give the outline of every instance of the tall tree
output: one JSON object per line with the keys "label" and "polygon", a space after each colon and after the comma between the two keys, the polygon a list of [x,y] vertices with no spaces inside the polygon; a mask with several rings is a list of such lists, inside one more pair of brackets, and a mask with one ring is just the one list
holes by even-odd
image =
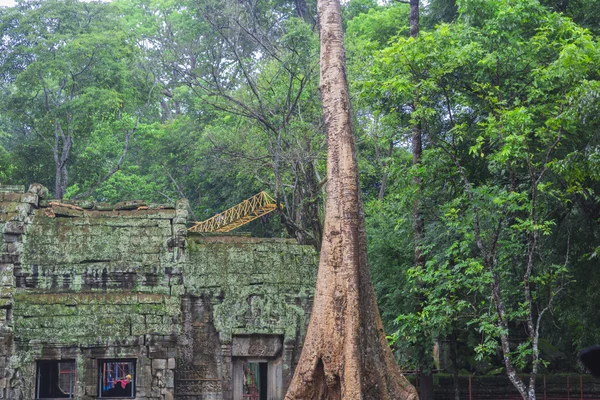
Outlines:
{"label": "tall tree", "polygon": [[15,126],[21,126],[20,134],[29,141],[37,140],[51,149],[55,169],[54,196],[61,199],[72,181],[68,174],[76,156],[86,146],[82,144],[100,130],[119,137],[119,146],[122,150],[111,170],[116,171],[125,157],[131,136],[137,127],[136,113],[146,99],[140,90],[146,84],[143,73],[132,73],[136,50],[128,40],[128,35],[121,27],[114,7],[110,4],[86,3],[70,0],[50,0],[43,2],[19,2],[17,6],[3,10],[0,20],[0,33],[4,39],[0,47],[3,51],[0,67],[1,84],[7,91],[0,104],[0,110],[12,120]]}
{"label": "tall tree", "polygon": [[[458,321],[481,338],[472,346],[478,361],[498,357],[509,378],[523,399],[534,399],[537,374],[547,365],[543,358],[541,341],[548,332],[545,323],[567,289],[572,267],[574,246],[583,247],[585,242],[574,243],[572,228],[584,209],[573,209],[579,190],[563,182],[573,171],[568,165],[574,162],[579,173],[585,175],[586,198],[595,198],[595,180],[579,156],[597,147],[596,113],[588,108],[598,83],[597,45],[589,33],[556,13],[550,13],[535,1],[460,1],[462,13],[458,23],[441,25],[434,32],[422,32],[417,40],[401,38],[384,53],[390,79],[379,85],[384,96],[394,96],[405,104],[413,100],[415,82],[421,90],[418,113],[422,118],[429,145],[424,150],[421,171],[428,181],[421,199],[426,208],[424,248],[427,252],[426,268],[414,268],[409,271],[413,283],[425,282],[426,288],[423,309],[411,319],[417,324],[436,322],[438,332]],[[403,329],[408,318],[404,316],[400,320]],[[403,330],[402,336],[409,337],[410,330]],[[594,249],[586,242],[588,255]]]}
{"label": "tall tree", "polygon": [[[164,66],[178,86],[183,84],[193,92],[195,109],[202,109],[198,112],[216,111],[237,122],[237,128],[210,137],[213,143],[213,152],[222,154],[222,163],[245,165],[253,163],[252,170],[261,174],[262,185],[270,188],[282,206],[279,216],[289,235],[302,243],[311,244],[318,248],[321,242],[322,181],[318,172],[323,146],[322,122],[318,111],[316,50],[317,42],[310,20],[311,10],[305,1],[272,0],[260,2],[240,1],[193,0],[160,7],[150,12],[161,15],[159,35],[154,40],[163,60]],[[236,132],[242,125],[247,135]],[[170,90],[172,81],[167,88],[176,95],[177,90]],[[165,98],[165,103],[172,103],[173,99]]]}
{"label": "tall tree", "polygon": [[[429,355],[433,344],[428,335],[423,335],[417,343],[418,348],[417,353],[419,380],[420,398],[423,400],[433,400],[433,388],[432,357]],[[413,207],[413,215],[414,223],[413,227],[414,249],[414,264],[416,268],[425,268],[425,256],[421,248],[423,239],[425,226],[423,214],[421,209],[420,194],[422,191],[423,180],[419,173],[416,172],[414,176],[414,184],[418,194],[415,197]],[[418,171],[422,160],[423,147],[421,119],[415,112],[418,108],[419,96],[419,85],[414,85],[415,94],[412,108],[415,115],[411,132],[411,142],[414,170]],[[410,15],[409,19],[410,31],[410,37],[416,39],[419,33],[419,0],[410,0]],[[421,303],[423,295],[421,290],[417,290],[417,313],[422,311]],[[424,286],[419,281],[418,286]]]}
{"label": "tall tree", "polygon": [[318,0],[321,46],[321,78],[320,83],[328,143],[328,178],[325,222],[316,292],[311,319],[300,360],[285,399],[417,399],[415,390],[402,375],[387,344],[368,270],[363,206],[359,187],[357,162],[346,74],[346,66],[340,5],[338,0]]}

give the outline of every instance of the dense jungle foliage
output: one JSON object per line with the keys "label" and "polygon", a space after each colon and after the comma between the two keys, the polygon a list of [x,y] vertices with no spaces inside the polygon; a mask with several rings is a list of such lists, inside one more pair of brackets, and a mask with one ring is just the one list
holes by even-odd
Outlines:
{"label": "dense jungle foliage", "polygon": [[[410,37],[409,4],[395,1],[349,0],[343,6],[348,67],[357,136],[372,276],[386,330],[404,368],[430,370],[439,366],[429,350],[436,342],[449,354],[444,371],[489,374],[581,371],[575,359],[580,348],[600,342],[600,267],[600,44],[600,2],[593,0],[435,0],[421,3],[419,35]],[[315,2],[308,0],[115,0],[107,3],[70,0],[18,0],[15,6],[0,9],[0,183],[23,184],[38,182],[48,186],[56,198],[115,201],[138,198],[164,203],[187,197],[199,221],[265,189],[284,205],[282,211],[246,227],[256,235],[292,238],[318,248],[321,241],[326,149],[319,93],[319,54]],[[414,161],[414,132],[421,140],[422,154]]]}

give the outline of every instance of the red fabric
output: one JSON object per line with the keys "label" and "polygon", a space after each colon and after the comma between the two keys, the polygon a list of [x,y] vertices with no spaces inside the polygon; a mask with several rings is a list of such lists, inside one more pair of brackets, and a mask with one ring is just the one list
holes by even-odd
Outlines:
{"label": "red fabric", "polygon": [[125,389],[126,385],[131,381],[125,380],[116,380],[114,383],[116,387],[116,384],[121,384],[122,389]]}

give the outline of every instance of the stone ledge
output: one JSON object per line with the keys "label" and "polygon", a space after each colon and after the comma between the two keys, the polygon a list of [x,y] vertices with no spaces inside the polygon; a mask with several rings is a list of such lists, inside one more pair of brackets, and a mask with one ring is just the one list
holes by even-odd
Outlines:
{"label": "stone ledge", "polygon": [[24,193],[25,191],[25,186],[23,185],[0,185],[0,193]]}

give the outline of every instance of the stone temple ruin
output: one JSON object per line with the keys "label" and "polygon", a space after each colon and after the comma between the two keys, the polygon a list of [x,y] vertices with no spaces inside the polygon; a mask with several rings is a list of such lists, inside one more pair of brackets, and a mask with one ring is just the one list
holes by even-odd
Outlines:
{"label": "stone temple ruin", "polygon": [[238,235],[216,236],[189,234],[186,228],[188,204],[181,200],[175,208],[146,206],[138,202],[125,202],[110,206],[90,203],[64,204],[47,200],[47,189],[34,183],[27,192],[19,186],[0,186],[0,399],[74,398],[79,399],[116,398],[157,399],[204,399],[267,400],[282,399],[298,359],[311,308],[317,266],[317,255],[313,248],[282,239],[261,239]]}

